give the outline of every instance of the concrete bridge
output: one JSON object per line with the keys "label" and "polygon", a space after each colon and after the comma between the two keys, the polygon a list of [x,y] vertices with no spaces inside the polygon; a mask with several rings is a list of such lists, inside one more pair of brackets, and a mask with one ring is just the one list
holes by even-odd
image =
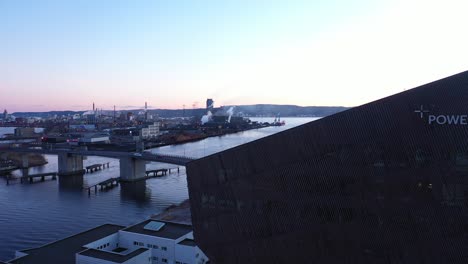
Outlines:
{"label": "concrete bridge", "polygon": [[[46,149],[40,148],[11,147],[0,149],[0,152],[29,153],[34,153],[54,155],[58,155],[58,175],[67,175],[83,171],[83,161],[86,156],[97,156],[120,159],[120,172],[121,180],[126,181],[133,181],[146,177],[146,162],[160,162],[183,166],[194,159],[186,157],[156,154],[148,152],[128,152],[106,151],[89,151],[85,149],[50,148]],[[23,155],[23,167],[28,167],[27,155]]]}

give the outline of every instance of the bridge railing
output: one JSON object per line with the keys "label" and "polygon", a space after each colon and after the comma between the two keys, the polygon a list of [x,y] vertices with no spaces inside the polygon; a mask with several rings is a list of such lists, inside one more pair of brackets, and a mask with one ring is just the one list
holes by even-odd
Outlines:
{"label": "bridge railing", "polygon": [[156,156],[159,157],[157,156],[164,158],[171,158],[178,159],[191,160],[195,160],[196,158],[189,157],[185,156],[177,155],[158,154],[159,153],[151,153],[150,155]]}
{"label": "bridge railing", "polygon": [[[90,151],[86,149],[65,149],[50,145],[42,145],[41,144],[42,148],[38,148],[41,146],[35,145],[24,145],[20,146],[11,146],[3,148],[3,150],[0,146],[0,151],[7,152],[10,150],[18,152],[24,152],[28,151],[37,152],[42,152],[45,154],[49,154],[51,153],[56,154],[60,152],[67,152],[74,153],[80,155],[91,155],[109,157],[116,157],[116,152],[96,151]],[[149,152],[145,152],[138,156],[149,159],[157,159],[181,163],[189,162],[197,159],[197,158],[179,155],[173,155],[154,153]],[[126,153],[130,156],[136,157],[135,153],[122,152],[124,157]]]}

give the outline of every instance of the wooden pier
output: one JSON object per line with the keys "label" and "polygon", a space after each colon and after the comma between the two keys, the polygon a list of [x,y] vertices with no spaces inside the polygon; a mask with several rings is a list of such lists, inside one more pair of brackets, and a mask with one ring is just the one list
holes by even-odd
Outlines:
{"label": "wooden pier", "polygon": [[160,177],[165,175],[169,172],[170,175],[171,171],[177,169],[178,174],[179,173],[179,169],[177,166],[176,168],[158,169],[154,170],[150,170],[146,171],[146,177],[149,178]]}
{"label": "wooden pier", "polygon": [[91,193],[91,189],[93,189],[93,187],[96,194],[98,190],[98,186],[99,186],[101,191],[105,189],[109,189],[115,187],[113,186],[118,186],[118,185],[120,181],[120,177],[115,177],[117,178],[111,178],[100,182],[91,186],[84,188],[88,190],[88,195],[92,194]]}
{"label": "wooden pier", "polygon": [[[163,176],[167,174],[168,169],[159,169],[155,170],[150,170],[146,171],[146,177],[157,177]],[[152,176],[151,175],[152,173]]]}
{"label": "wooden pier", "polygon": [[[91,194],[91,190],[94,189],[94,192],[97,193],[99,187],[100,190],[109,189],[119,185],[119,182],[124,181],[119,177],[115,177],[117,178],[111,178],[90,186],[84,187],[88,192],[88,196],[89,195]],[[177,170],[178,174],[180,171],[179,167],[174,167],[176,168],[159,169],[146,171],[146,177],[140,178],[132,181],[139,181],[146,180],[150,178],[160,177],[166,175],[167,175],[168,171],[170,174],[172,170]],[[86,167],[88,170],[89,165],[88,167]]]}
{"label": "wooden pier", "polygon": [[109,166],[110,162],[106,162],[108,163],[99,164],[101,163],[97,164],[95,164],[88,166],[86,166],[86,173],[93,173],[95,171],[102,170],[100,169],[105,169],[107,165],[107,168],[109,168]]}
{"label": "wooden pier", "polygon": [[21,177],[20,180],[21,183],[29,181],[29,183],[33,183],[35,178],[39,178],[42,180],[40,181],[45,181],[45,177],[46,177],[50,176],[52,180],[56,180],[57,174],[57,172],[51,172],[49,173],[33,174]]}

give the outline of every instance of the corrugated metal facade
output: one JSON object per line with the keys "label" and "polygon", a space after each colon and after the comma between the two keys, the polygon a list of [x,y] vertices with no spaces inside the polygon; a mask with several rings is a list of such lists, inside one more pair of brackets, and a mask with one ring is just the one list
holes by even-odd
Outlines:
{"label": "corrugated metal facade", "polygon": [[214,263],[468,263],[468,127],[466,117],[468,113],[468,71],[318,120],[229,150],[189,163],[187,169],[194,235],[200,247]]}

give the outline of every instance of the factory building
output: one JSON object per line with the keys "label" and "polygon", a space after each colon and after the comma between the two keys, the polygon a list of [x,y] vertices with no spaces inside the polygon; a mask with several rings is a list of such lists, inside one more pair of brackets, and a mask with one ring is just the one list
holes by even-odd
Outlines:
{"label": "factory building", "polygon": [[189,192],[194,233],[197,243],[213,263],[468,263],[468,71],[440,80],[278,133],[189,163],[187,167]]}
{"label": "factory building", "polygon": [[148,125],[148,127],[144,128],[141,129],[140,134],[142,139],[146,139],[155,138],[159,135],[160,129],[160,124],[159,122],[155,122],[152,124]]}
{"label": "factory building", "polygon": [[210,98],[206,100],[206,110],[209,111],[213,111],[214,107],[214,100]]}

